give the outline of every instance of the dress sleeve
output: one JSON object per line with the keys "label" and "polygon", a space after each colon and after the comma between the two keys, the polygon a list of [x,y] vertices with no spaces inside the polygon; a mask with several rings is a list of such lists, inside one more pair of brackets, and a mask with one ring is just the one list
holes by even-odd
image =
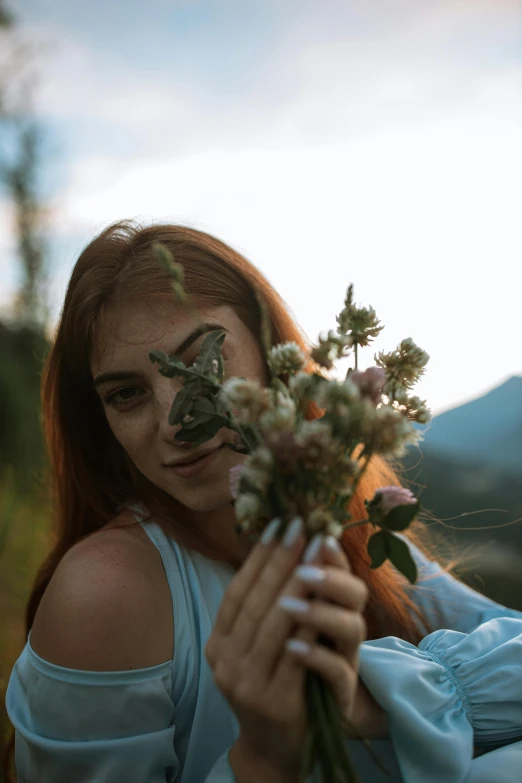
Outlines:
{"label": "dress sleeve", "polygon": [[[496,604],[444,573],[438,564],[428,561],[413,550],[421,577],[432,575],[430,590],[418,603],[426,613],[437,629],[425,637],[417,647],[399,638],[389,637],[366,642],[361,646],[360,676],[376,700],[388,714],[390,734],[405,783],[492,783],[514,783],[520,779],[522,767],[522,614]],[[478,745],[486,753],[475,758],[474,750]]]}
{"label": "dress sleeve", "polygon": [[[28,644],[13,667],[6,694],[7,713],[15,731],[15,764],[18,783],[94,783],[179,783],[183,780],[181,765],[175,750],[174,706],[171,694],[172,662],[144,669],[112,672],[81,671],[54,665],[37,656]],[[228,750],[201,779],[202,783],[235,783],[228,761]]]}

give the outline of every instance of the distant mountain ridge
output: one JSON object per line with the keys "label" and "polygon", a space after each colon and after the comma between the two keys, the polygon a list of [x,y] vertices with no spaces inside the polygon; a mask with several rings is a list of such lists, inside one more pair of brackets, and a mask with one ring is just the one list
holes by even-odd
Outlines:
{"label": "distant mountain ridge", "polygon": [[511,473],[518,473],[522,482],[522,376],[513,376],[504,383],[477,399],[435,416],[424,431],[424,437],[420,446],[422,450],[467,460],[471,459]]}

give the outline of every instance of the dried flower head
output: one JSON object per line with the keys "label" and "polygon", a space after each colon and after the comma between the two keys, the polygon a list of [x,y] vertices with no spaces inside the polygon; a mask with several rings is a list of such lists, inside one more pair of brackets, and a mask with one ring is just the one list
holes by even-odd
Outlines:
{"label": "dried flower head", "polygon": [[259,496],[253,493],[243,493],[245,494],[240,494],[235,503],[235,509],[236,517],[239,523],[246,523],[251,524],[258,520],[264,513],[264,505]]}
{"label": "dried flower head", "polygon": [[415,430],[406,417],[399,411],[389,406],[384,406],[375,410],[375,414],[370,424],[372,431],[367,433],[368,438],[373,445],[374,450],[382,454],[399,457],[404,455],[406,449],[409,445],[418,443],[422,438],[422,434]]}
{"label": "dried flower head", "polygon": [[417,346],[410,337],[401,342],[397,349],[388,353],[380,352],[375,358],[376,363],[385,370],[388,379],[382,391],[393,401],[397,392],[401,389],[410,389],[425,372],[425,366],[429,360],[429,355]]}
{"label": "dried flower head", "polygon": [[369,367],[364,372],[357,370],[350,372],[349,379],[358,389],[361,396],[370,400],[373,405],[378,405],[382,400],[382,391],[386,381],[386,374],[383,368],[379,367]]}
{"label": "dried flower head", "polygon": [[222,403],[235,411],[238,419],[242,423],[251,423],[256,422],[261,414],[269,409],[270,403],[268,392],[255,381],[238,377],[232,377],[224,382],[219,393],[220,399]]}
{"label": "dried flower head", "polygon": [[350,333],[352,345],[358,345],[364,347],[381,332],[383,328],[378,320],[374,308],[369,308],[357,307],[353,301],[353,283],[348,289],[345,301],[345,306],[337,318],[340,333],[345,334]]}
{"label": "dried flower head", "polygon": [[318,384],[318,376],[312,374],[304,371],[301,371],[290,377],[288,384],[290,390],[300,401],[312,399]]}
{"label": "dried flower head", "polygon": [[306,357],[299,345],[294,342],[286,342],[288,343],[278,345],[271,348],[268,358],[268,361],[274,374],[279,376],[298,372],[303,369],[306,363]]}
{"label": "dried flower head", "polygon": [[401,388],[395,393],[395,401],[403,408],[408,419],[421,424],[425,424],[430,420],[431,416],[430,410],[427,407],[426,402],[415,396],[410,397],[405,389]]}
{"label": "dried flower head", "polygon": [[341,416],[346,416],[351,408],[359,403],[361,399],[359,388],[349,379],[342,382],[333,379],[326,381],[319,387],[315,398],[319,406],[327,409],[329,414]]}
{"label": "dried flower head", "polygon": [[333,362],[340,357],[347,355],[347,351],[352,347],[353,343],[351,336],[329,330],[327,337],[319,336],[319,344],[312,349],[311,354],[311,358],[319,365],[329,370],[333,367]]}
{"label": "dried flower head", "polygon": [[269,434],[275,431],[288,431],[292,430],[295,423],[296,415],[296,405],[292,397],[277,390],[275,397],[275,406],[263,413],[258,420],[258,426],[263,434]]}
{"label": "dried flower head", "polygon": [[270,450],[264,446],[261,446],[249,454],[242,466],[242,479],[247,486],[261,493],[266,492],[273,478],[273,471],[274,459]]}
{"label": "dried flower head", "polygon": [[321,533],[326,534],[327,527],[335,523],[335,520],[328,508],[320,507],[319,508],[315,508],[308,514],[306,522],[307,522],[307,528],[314,533],[320,532]]}

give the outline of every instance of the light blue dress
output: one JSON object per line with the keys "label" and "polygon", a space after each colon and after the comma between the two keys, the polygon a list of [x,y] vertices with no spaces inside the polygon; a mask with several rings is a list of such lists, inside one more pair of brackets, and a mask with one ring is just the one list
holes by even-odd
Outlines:
{"label": "light blue dress", "polygon": [[[18,783],[237,783],[228,762],[228,752],[239,734],[238,720],[214,682],[204,651],[225,590],[235,574],[231,567],[185,549],[166,536],[155,522],[140,521],[161,554],[174,602],[174,660],[146,669],[114,672],[89,672],[61,667],[42,659],[31,649],[30,636],[11,673],[6,696],[7,712],[16,732],[15,754]],[[418,647],[393,636],[363,643],[360,652],[360,677],[389,715],[390,738],[372,742],[374,749],[391,773],[387,778],[360,743],[349,740],[348,747],[362,783],[518,783],[522,782],[522,614],[502,607],[454,580],[412,546],[423,583],[414,588],[416,600],[436,629],[422,640]],[[474,758],[474,744],[483,746],[488,752]]]}

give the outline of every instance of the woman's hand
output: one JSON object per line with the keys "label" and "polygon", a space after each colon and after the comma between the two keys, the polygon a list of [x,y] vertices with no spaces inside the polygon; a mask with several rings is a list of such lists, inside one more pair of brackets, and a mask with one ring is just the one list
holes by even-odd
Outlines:
{"label": "woman's hand", "polygon": [[[312,601],[300,601],[294,606],[294,600],[281,599],[283,607],[299,624],[298,629],[309,628],[327,637],[333,644],[333,650],[320,643],[306,647],[299,643],[292,652],[305,668],[315,671],[330,683],[344,717],[352,724],[357,732],[368,738],[386,736],[388,729],[387,714],[375,700],[358,676],[359,645],[366,637],[366,627],[362,613],[369,597],[368,590],[364,582],[352,574],[350,563],[344,552],[334,539],[329,538],[330,546],[322,546],[312,560],[313,566],[300,566],[296,572],[305,586],[309,597],[313,593]],[[306,576],[320,576],[324,578],[307,580]]]}
{"label": "woman's hand", "polygon": [[[330,620],[326,615],[333,607],[323,604],[323,622],[314,611],[315,623],[323,627],[315,628],[313,623],[304,625],[280,606],[278,601],[280,597],[304,598],[311,588],[299,579],[295,571],[301,560],[305,542],[301,531],[297,530],[298,538],[290,547],[277,543],[256,545],[227,589],[212,633],[205,648],[206,657],[213,670],[215,681],[234,711],[239,721],[242,746],[250,748],[253,756],[263,760],[276,775],[290,777],[299,773],[308,720],[305,696],[306,667],[328,672],[328,678],[339,675],[339,661],[342,662],[342,685],[339,691],[344,710],[352,711],[358,688],[357,665],[357,649],[365,634],[364,622],[360,613],[366,602],[368,591],[363,582],[346,571],[343,576],[343,589],[349,592],[347,616],[344,620],[341,642],[343,653],[332,669],[331,658],[318,657],[306,664],[284,645],[289,637],[313,644]],[[338,578],[324,580],[334,584],[336,596],[339,588]],[[314,586],[314,593],[322,589]]]}

